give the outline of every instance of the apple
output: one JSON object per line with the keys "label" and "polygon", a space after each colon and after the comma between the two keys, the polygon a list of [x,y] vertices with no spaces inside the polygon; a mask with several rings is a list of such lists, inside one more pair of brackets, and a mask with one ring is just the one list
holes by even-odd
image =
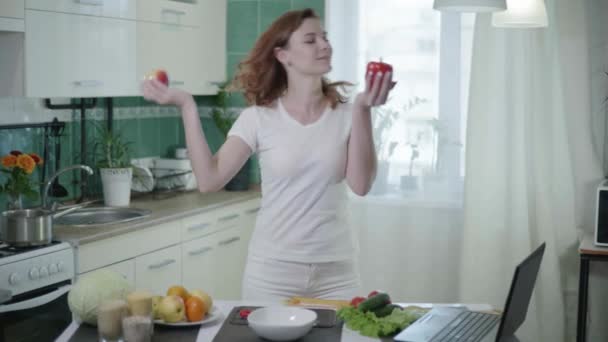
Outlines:
{"label": "apple", "polygon": [[371,73],[373,78],[378,72],[382,72],[384,74],[388,72],[392,72],[393,70],[392,66],[389,64],[385,63],[380,60],[379,62],[372,61],[367,64],[367,74]]}
{"label": "apple", "polygon": [[198,289],[197,289],[190,291],[190,295],[198,297],[202,299],[205,304],[207,312],[211,312],[212,307],[213,303],[212,299],[207,293],[202,290]]}
{"label": "apple", "polygon": [[163,297],[161,296],[153,296],[152,299],[152,307],[153,319],[161,319],[161,317],[158,309],[159,307],[159,305]]}
{"label": "apple", "polygon": [[166,322],[171,323],[175,323],[185,321],[185,306],[184,302],[181,297],[172,295],[163,297],[158,305],[158,311],[160,318]]}
{"label": "apple", "polygon": [[158,69],[151,72],[146,75],[146,79],[155,79],[164,84],[169,87],[169,79],[168,75],[166,71],[161,69]]}

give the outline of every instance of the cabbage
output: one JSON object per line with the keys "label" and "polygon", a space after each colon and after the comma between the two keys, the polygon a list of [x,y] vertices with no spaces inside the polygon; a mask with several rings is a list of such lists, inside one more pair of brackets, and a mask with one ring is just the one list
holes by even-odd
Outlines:
{"label": "cabbage", "polygon": [[127,280],[118,272],[107,269],[100,269],[86,274],[80,277],[70,291],[68,295],[68,304],[71,311],[79,320],[92,325],[97,325],[97,309],[100,304],[107,300],[114,299],[125,299],[126,295],[132,290],[131,286]]}

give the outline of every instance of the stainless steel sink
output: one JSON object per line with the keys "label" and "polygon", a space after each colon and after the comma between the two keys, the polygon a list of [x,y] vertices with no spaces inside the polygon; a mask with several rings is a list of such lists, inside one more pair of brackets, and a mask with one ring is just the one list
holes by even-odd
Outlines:
{"label": "stainless steel sink", "polygon": [[86,227],[93,226],[108,225],[128,222],[145,218],[150,215],[150,211],[148,210],[133,208],[107,207],[91,207],[87,208],[82,208],[58,218],[54,222],[54,224],[78,227]]}

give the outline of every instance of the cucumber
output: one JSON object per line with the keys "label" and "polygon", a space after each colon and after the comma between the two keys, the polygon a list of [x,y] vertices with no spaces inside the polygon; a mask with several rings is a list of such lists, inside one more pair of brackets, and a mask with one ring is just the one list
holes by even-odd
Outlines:
{"label": "cucumber", "polygon": [[390,315],[393,311],[395,309],[401,309],[401,307],[397,305],[393,304],[389,304],[373,311],[375,315],[379,318],[381,318]]}
{"label": "cucumber", "polygon": [[379,293],[362,302],[358,305],[358,309],[363,312],[372,311],[383,307],[391,303],[389,295],[385,293]]}

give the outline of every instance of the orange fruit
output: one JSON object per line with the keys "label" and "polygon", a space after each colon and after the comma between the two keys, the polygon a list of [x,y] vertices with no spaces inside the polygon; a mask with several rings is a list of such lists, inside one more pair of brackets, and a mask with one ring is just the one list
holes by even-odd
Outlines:
{"label": "orange fruit", "polygon": [[207,312],[205,304],[201,298],[195,296],[191,296],[186,302],[185,307],[186,305],[186,315],[187,319],[191,322],[198,321],[202,320],[205,316]]}
{"label": "orange fruit", "polygon": [[184,302],[185,303],[190,296],[190,295],[186,289],[182,286],[178,285],[175,285],[170,287],[167,291],[166,295],[168,296],[173,295],[181,297]]}

